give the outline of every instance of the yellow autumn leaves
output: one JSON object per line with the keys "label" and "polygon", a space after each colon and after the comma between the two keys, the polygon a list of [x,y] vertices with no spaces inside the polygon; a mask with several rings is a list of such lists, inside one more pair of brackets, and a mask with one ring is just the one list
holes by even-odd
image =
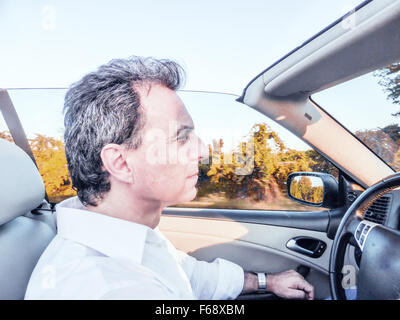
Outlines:
{"label": "yellow autumn leaves", "polygon": [[290,187],[290,194],[294,197],[298,199],[316,204],[322,203],[323,199],[323,194],[324,190],[323,186],[313,186],[310,178],[303,176],[300,181],[292,180]]}

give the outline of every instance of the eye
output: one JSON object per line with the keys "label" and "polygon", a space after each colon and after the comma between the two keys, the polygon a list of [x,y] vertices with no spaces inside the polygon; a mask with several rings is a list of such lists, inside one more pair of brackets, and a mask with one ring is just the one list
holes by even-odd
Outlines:
{"label": "eye", "polygon": [[180,145],[186,144],[185,143],[189,140],[190,140],[192,133],[193,135],[194,129],[193,127],[187,127],[185,128],[184,128],[178,132],[176,140],[177,140]]}
{"label": "eye", "polygon": [[177,141],[181,144],[183,144],[189,140],[189,134],[184,134],[186,135],[182,135],[177,137]]}

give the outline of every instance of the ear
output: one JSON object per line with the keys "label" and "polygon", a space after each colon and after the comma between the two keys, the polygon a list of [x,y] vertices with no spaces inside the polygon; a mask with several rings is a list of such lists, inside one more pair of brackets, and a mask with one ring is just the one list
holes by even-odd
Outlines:
{"label": "ear", "polygon": [[122,182],[127,183],[133,183],[133,173],[131,169],[128,165],[126,161],[126,150],[123,146],[116,144],[108,144],[103,147],[100,155],[102,160],[103,166],[109,173],[112,177]]}

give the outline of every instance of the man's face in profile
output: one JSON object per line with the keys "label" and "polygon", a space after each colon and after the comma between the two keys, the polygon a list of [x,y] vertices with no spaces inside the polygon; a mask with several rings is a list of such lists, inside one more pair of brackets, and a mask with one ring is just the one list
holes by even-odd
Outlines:
{"label": "man's face in profile", "polygon": [[145,123],[141,133],[142,137],[142,143],[137,149],[129,151],[127,161],[134,169],[133,178],[134,182],[133,187],[137,193],[148,199],[158,200],[168,205],[192,200],[196,195],[196,185],[198,177],[198,164],[201,159],[208,156],[207,149],[201,140],[195,135],[193,122],[183,103],[175,91],[160,85],[141,86],[138,90],[140,96],[143,116]]}

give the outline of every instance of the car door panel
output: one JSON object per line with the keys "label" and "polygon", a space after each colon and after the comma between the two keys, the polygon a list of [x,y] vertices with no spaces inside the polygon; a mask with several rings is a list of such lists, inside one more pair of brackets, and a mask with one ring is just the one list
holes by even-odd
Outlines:
{"label": "car door panel", "polygon": [[[327,237],[326,232],[315,231],[298,228],[249,222],[230,220],[225,216],[224,220],[211,219],[200,215],[196,217],[190,216],[184,216],[181,209],[179,217],[170,212],[161,216],[160,229],[175,247],[193,256],[200,260],[211,261],[218,257],[227,259],[242,266],[244,270],[257,271],[271,273],[292,269],[296,270],[301,265],[309,267],[310,271],[306,278],[315,287],[317,299],[323,299],[330,296],[328,276],[329,256],[332,240]],[[318,258],[312,258],[289,249],[286,245],[288,241],[297,237],[307,237],[324,241],[327,245],[324,253]],[[262,298],[271,298],[268,295]]]}

